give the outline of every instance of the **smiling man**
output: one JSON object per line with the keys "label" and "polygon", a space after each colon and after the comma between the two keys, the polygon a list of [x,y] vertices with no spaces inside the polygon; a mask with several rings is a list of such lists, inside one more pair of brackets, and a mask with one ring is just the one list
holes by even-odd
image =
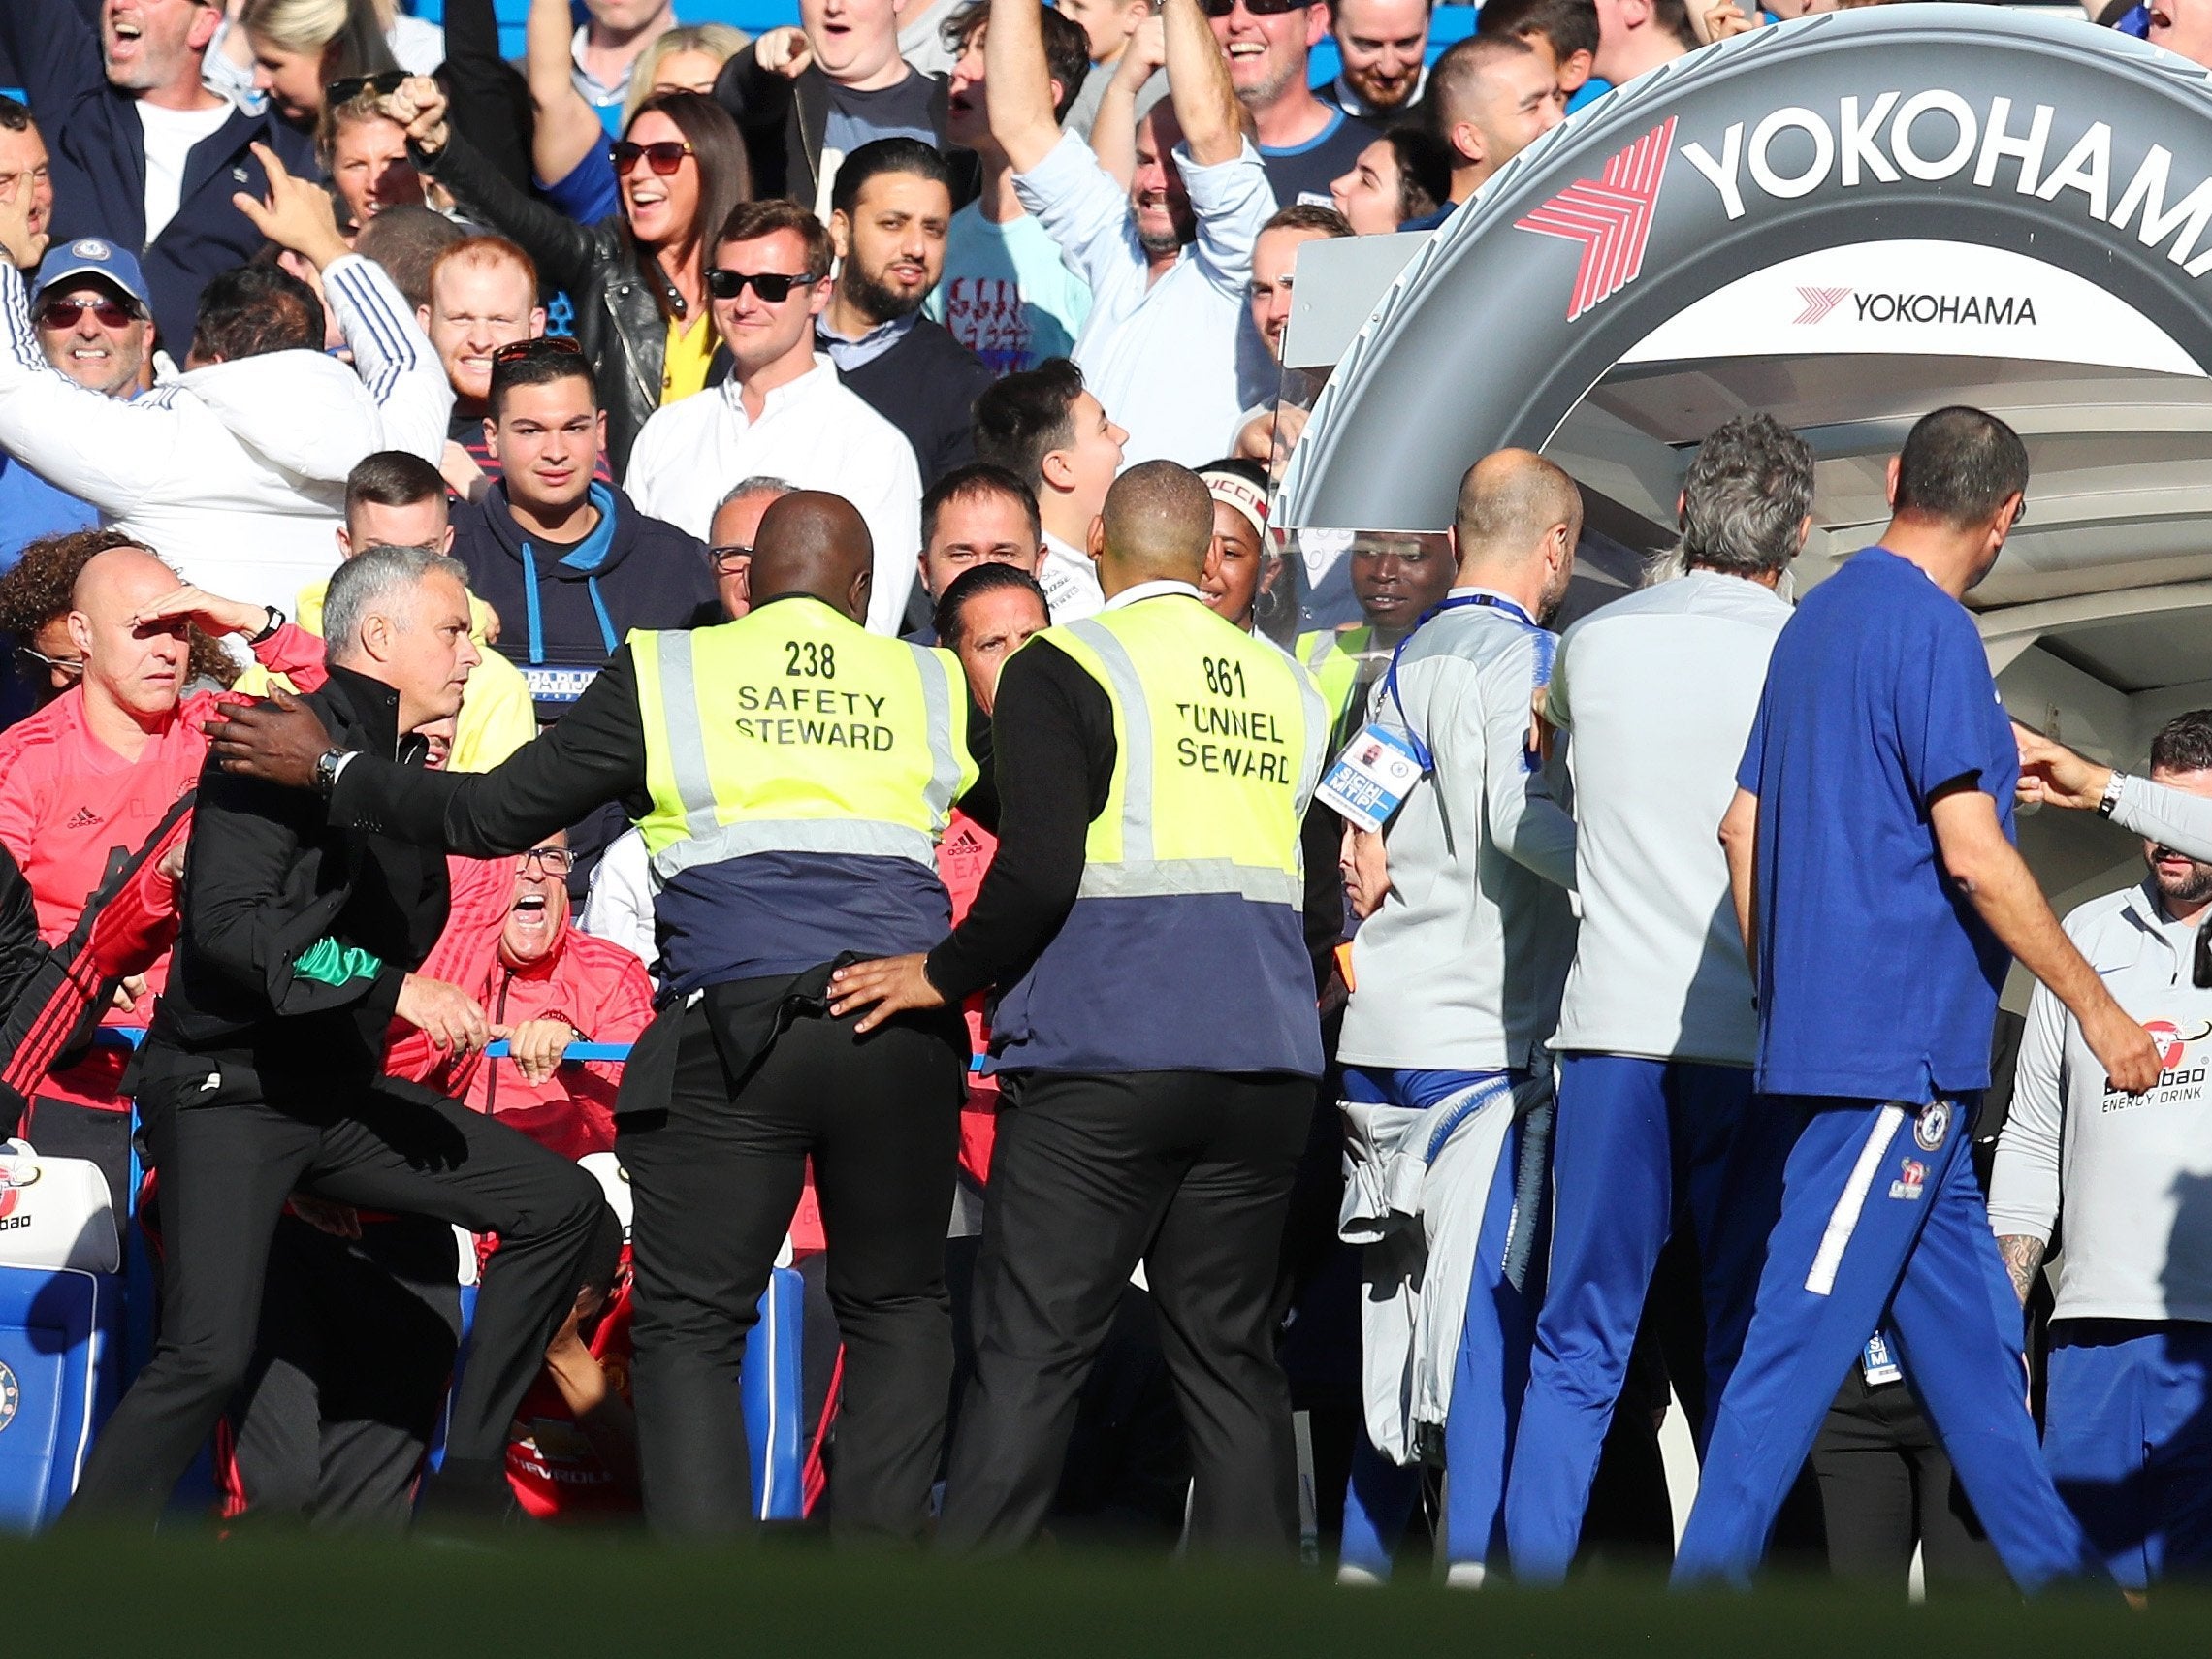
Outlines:
{"label": "smiling man", "polygon": [[659,409],[642,430],[626,476],[641,507],[697,534],[705,533],[729,483],[758,474],[787,479],[801,489],[838,494],[860,510],[873,541],[875,575],[866,622],[872,632],[896,634],[915,576],[911,553],[919,545],[920,481],[912,443],[842,381],[833,359],[815,349],[815,320],[829,303],[830,235],[814,215],[790,201],[763,200],[740,206],[725,227],[707,276],[714,319],[734,363],[726,379],[707,393]]}
{"label": "smiling man", "polygon": [[974,459],[971,425],[976,399],[994,377],[979,359],[921,310],[942,277],[952,212],[951,173],[944,156],[930,145],[904,137],[868,143],[846,159],[834,186],[830,237],[840,264],[828,305],[817,323],[817,345],[830,357],[846,386],[902,431],[912,445],[925,489]]}
{"label": "smiling man", "polygon": [[1343,66],[1336,79],[1317,91],[1320,99],[1355,118],[1388,124],[1420,118],[1427,73],[1426,60],[1433,0],[1332,0],[1330,28]]}
{"label": "smiling man", "polygon": [[1378,131],[1316,97],[1309,84],[1311,49],[1328,32],[1329,11],[1325,4],[1273,0],[1206,0],[1205,11],[1228,60],[1231,82],[1257,124],[1259,150],[1279,205],[1330,204],[1330,182],[1349,169],[1361,151],[1378,136]]}
{"label": "smiling man", "polygon": [[190,338],[201,291],[212,276],[254,256],[264,237],[232,201],[241,191],[259,199],[270,186],[252,144],[267,145],[294,172],[314,175],[314,159],[309,142],[270,112],[251,115],[206,89],[201,67],[223,9],[205,0],[104,0],[94,23],[76,0],[11,0],[0,8],[0,43],[51,137],[56,237],[111,239],[141,257],[163,338],[176,350]]}
{"label": "smiling man", "polygon": [[432,262],[428,277],[429,302],[417,309],[418,321],[436,351],[455,397],[448,435],[487,478],[497,480],[501,474],[485,428],[495,355],[500,347],[543,335],[546,315],[537,299],[538,281],[535,266],[525,249],[502,238],[479,235],[452,243]]}

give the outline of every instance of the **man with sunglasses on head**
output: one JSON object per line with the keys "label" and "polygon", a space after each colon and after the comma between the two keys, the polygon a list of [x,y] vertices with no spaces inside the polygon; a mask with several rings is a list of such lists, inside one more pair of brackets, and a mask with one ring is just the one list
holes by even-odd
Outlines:
{"label": "man with sunglasses on head", "polygon": [[493,355],[485,433],[502,476],[479,499],[454,508],[454,556],[469,569],[473,591],[493,607],[503,622],[497,648],[529,680],[541,724],[559,719],[633,628],[686,627],[714,616],[716,595],[699,543],[691,535],[641,509],[620,487],[594,480],[606,427],[589,364],[573,338],[548,336],[501,345]]}
{"label": "man with sunglasses on head", "polygon": [[832,250],[828,232],[811,212],[787,200],[743,204],[724,227],[706,276],[714,320],[733,362],[726,379],[703,395],[661,408],[646,423],[632,454],[627,479],[642,509],[703,536],[729,482],[758,473],[787,478],[801,489],[837,494],[855,505],[869,527],[876,563],[867,624],[875,633],[897,633],[915,576],[911,551],[919,546],[920,476],[913,446],[900,431],[845,385],[831,357],[816,349],[816,323],[829,302]]}
{"label": "man with sunglasses on head", "polygon": [[1245,111],[1239,104],[1230,71],[1197,0],[1166,0],[1160,30],[1140,29],[1119,75],[1156,54],[1166,62],[1171,95],[1135,125],[1135,171],[1128,187],[1118,183],[1084,144],[1055,121],[1051,79],[1037,10],[1030,0],[994,0],[984,46],[991,134],[1014,167],[1014,190],[1088,283],[1093,303],[1073,358],[1100,402],[1126,428],[1128,463],[1163,457],[1196,464],[1216,454],[1241,410],[1268,396],[1275,380],[1264,347],[1243,320],[1254,246],[1276,203],[1260,156],[1244,139]]}
{"label": "man with sunglasses on head", "polygon": [[213,276],[254,256],[263,235],[234,202],[235,193],[265,194],[269,181],[255,145],[268,146],[290,170],[312,178],[318,172],[311,143],[270,110],[252,114],[207,89],[203,63],[224,13],[212,0],[109,0],[94,16],[74,0],[11,0],[0,8],[0,48],[14,64],[30,105],[44,116],[54,142],[55,237],[110,239],[142,258],[161,335],[174,350],[190,338],[202,290]]}
{"label": "man with sunglasses on head", "polygon": [[1309,83],[1311,49],[1329,34],[1330,7],[1319,0],[1201,0],[1227,59],[1232,82],[1256,122],[1260,153],[1279,206],[1330,204],[1330,181],[1354,168],[1360,153],[1380,136],[1378,129],[1317,97]]}

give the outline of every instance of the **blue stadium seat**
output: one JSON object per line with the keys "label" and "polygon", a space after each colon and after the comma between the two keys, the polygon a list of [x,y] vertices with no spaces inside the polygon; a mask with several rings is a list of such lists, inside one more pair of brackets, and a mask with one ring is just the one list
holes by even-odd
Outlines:
{"label": "blue stadium seat", "polygon": [[112,1197],[97,1165],[73,1159],[41,1159],[23,1141],[0,1142],[0,1532],[31,1532],[50,1523],[71,1496],[95,1434],[119,1398],[123,1301]]}
{"label": "blue stadium seat", "polygon": [[0,1266],[0,1532],[32,1532],[51,1523],[69,1499],[95,1433],[118,1399],[121,1299],[117,1275],[74,1269]]}

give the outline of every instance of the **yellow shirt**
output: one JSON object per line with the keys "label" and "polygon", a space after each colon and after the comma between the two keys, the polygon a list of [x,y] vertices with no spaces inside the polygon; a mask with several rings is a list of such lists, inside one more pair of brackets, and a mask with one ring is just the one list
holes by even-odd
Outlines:
{"label": "yellow shirt", "polygon": [[721,338],[708,318],[702,316],[693,320],[688,334],[680,321],[670,319],[664,352],[664,369],[660,405],[664,407],[703,390],[710,365]]}
{"label": "yellow shirt", "polygon": [[[485,641],[484,634],[491,612],[483,601],[471,595],[472,636],[482,652],[482,660],[469,674],[458,718],[448,767],[457,773],[490,771],[536,735],[537,725],[529,685],[519,671]],[[298,626],[320,635],[328,581],[304,587],[296,602]],[[234,689],[262,695],[273,680],[258,663],[241,675]]]}

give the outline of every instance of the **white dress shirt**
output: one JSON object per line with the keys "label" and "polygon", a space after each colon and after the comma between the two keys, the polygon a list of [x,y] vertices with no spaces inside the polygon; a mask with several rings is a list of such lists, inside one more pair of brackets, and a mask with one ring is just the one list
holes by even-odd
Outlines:
{"label": "white dress shirt", "polygon": [[896,636],[915,576],[920,541],[920,477],[912,446],[900,431],[841,383],[829,357],[817,352],[813,370],[768,393],[758,419],[747,415],[736,379],[657,410],[642,428],[631,455],[625,486],[640,510],[706,540],[713,516],[727,490],[748,477],[764,475],[786,479],[801,489],[837,493],[859,510],[873,536],[875,583],[866,624],[872,631]]}

